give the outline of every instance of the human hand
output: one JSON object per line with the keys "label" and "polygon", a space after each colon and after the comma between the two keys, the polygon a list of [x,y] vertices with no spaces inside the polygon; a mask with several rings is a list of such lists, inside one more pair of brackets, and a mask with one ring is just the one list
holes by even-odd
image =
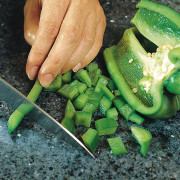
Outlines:
{"label": "human hand", "polygon": [[38,73],[38,78],[43,87],[47,87],[58,74],[66,72],[71,69],[75,72],[89,64],[95,57],[101,48],[106,24],[106,19],[102,8],[100,5],[98,0],[52,0],[54,1],[46,0],[27,0],[24,10],[24,35],[26,40],[32,47],[27,60],[26,69],[27,76],[31,79],[35,79]]}

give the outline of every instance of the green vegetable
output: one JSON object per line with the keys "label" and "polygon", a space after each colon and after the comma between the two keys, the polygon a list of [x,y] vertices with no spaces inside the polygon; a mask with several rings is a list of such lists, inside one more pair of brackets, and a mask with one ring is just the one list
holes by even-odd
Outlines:
{"label": "green vegetable", "polygon": [[46,91],[55,91],[59,89],[61,87],[62,83],[62,75],[58,75],[52,82],[49,86],[49,87],[43,89]]}
{"label": "green vegetable", "polygon": [[79,82],[78,80],[75,80],[73,81],[69,84],[72,89],[76,87],[78,89],[79,93],[82,93],[86,91],[87,87],[84,83]]}
{"label": "green vegetable", "polygon": [[117,88],[113,80],[110,80],[107,85],[108,87],[111,91],[115,91]]}
{"label": "green vegetable", "polygon": [[65,116],[61,123],[62,126],[64,127],[73,134],[75,133],[75,126],[74,121],[67,116]]}
{"label": "green vegetable", "polygon": [[101,118],[103,119],[96,120],[95,123],[96,130],[98,131],[99,136],[106,135],[114,134],[118,126],[118,123],[112,118]]}
{"label": "green vegetable", "polygon": [[126,103],[126,101],[124,100],[125,99],[120,96],[115,99],[113,101],[114,106],[120,111],[120,110]]}
{"label": "green vegetable", "polygon": [[144,118],[143,118],[139,115],[134,112],[134,114],[133,112],[129,118],[129,120],[139,125],[140,125],[144,122]]}
{"label": "green vegetable", "polygon": [[121,94],[119,90],[115,90],[114,93],[115,97],[121,96]]}
{"label": "green vegetable", "polygon": [[75,76],[82,82],[88,86],[89,87],[93,86],[92,85],[92,83],[88,73],[87,70],[81,69],[76,73],[76,75]]}
{"label": "green vegetable", "polygon": [[[104,51],[104,55],[107,67],[109,72],[117,87],[120,91],[123,97],[131,107],[140,113],[152,118],[167,118],[175,114],[176,111],[180,109],[180,97],[177,95],[168,94],[163,92],[163,85],[167,78],[172,74],[177,71],[173,64],[167,59],[169,50],[170,47],[168,45],[161,48],[154,54],[149,55],[140,43],[145,40],[135,27],[130,29],[126,30],[122,40],[121,40],[117,46],[113,46],[109,48]],[[166,61],[163,67],[162,66],[163,61]],[[147,41],[151,47],[151,42]]]}
{"label": "green vegetable", "polygon": [[99,143],[99,137],[97,131],[91,128],[90,127],[86,133],[82,135],[82,139],[87,148],[92,152],[96,152],[95,151]]}
{"label": "green vegetable", "polygon": [[102,87],[107,85],[108,83],[107,77],[106,79],[103,75],[102,77],[100,77],[97,83],[95,88],[95,92],[101,92],[101,89]]}
{"label": "green vegetable", "polygon": [[78,126],[82,125],[80,126],[90,127],[91,124],[92,114],[91,112],[80,111],[76,111],[75,113],[74,120],[76,125]]}
{"label": "green vegetable", "polygon": [[64,73],[62,77],[62,81],[65,83],[70,83],[71,82],[72,70],[67,71],[69,72]]}
{"label": "green vegetable", "polygon": [[97,106],[91,103],[87,102],[87,104],[85,104],[84,109],[83,107],[82,111],[94,113],[97,111],[98,107],[95,107]]}
{"label": "green vegetable", "polygon": [[68,99],[72,100],[76,98],[79,94],[79,92],[76,86],[72,86],[68,84],[66,84],[60,88],[57,92],[59,94]]}
{"label": "green vegetable", "polygon": [[99,105],[99,109],[101,112],[101,113],[105,115],[105,112],[111,107],[112,103],[112,101],[111,101],[104,95],[100,101]]}
{"label": "green vegetable", "polygon": [[129,104],[125,104],[122,108],[121,107],[119,111],[122,116],[128,121],[130,116],[133,114],[134,110]]}
{"label": "green vegetable", "polygon": [[177,12],[165,6],[146,0],[140,0],[142,1],[138,3],[136,7],[139,8],[138,12],[136,13],[134,18],[130,22],[134,23],[142,35],[146,37],[148,39],[153,42],[158,46],[162,46],[166,44],[170,44],[174,45],[179,43],[180,41],[180,14]]}
{"label": "green vegetable", "polygon": [[75,109],[71,101],[69,100],[68,99],[67,104],[65,110],[65,117],[70,117],[68,118],[73,119],[75,113]]}
{"label": "green vegetable", "polygon": [[94,87],[89,87],[91,88],[87,88],[87,91],[86,89],[85,94],[89,96],[93,91],[94,93]]}
{"label": "green vegetable", "polygon": [[86,69],[89,71],[87,72],[91,72],[97,70],[98,70],[98,64],[96,62],[92,62],[86,66]]}
{"label": "green vegetable", "polygon": [[151,138],[152,140],[152,136],[150,132],[149,131],[145,129],[132,126],[131,128],[132,134],[133,137],[137,140],[141,147],[140,151],[141,153],[144,157],[146,156],[149,149]]}
{"label": "green vegetable", "polygon": [[79,110],[80,110],[84,107],[88,100],[88,96],[86,94],[82,93],[81,93],[76,99],[73,104],[74,104],[74,107]]}
{"label": "green vegetable", "polygon": [[116,109],[117,108],[110,108],[112,109],[108,109],[105,113],[106,117],[109,118],[113,118],[114,120],[118,120],[118,113]]}
{"label": "green vegetable", "polygon": [[[9,133],[11,134],[13,131],[19,124],[23,117],[29,113],[34,107],[33,105],[27,102],[22,104],[11,114],[11,116],[9,118],[8,123],[7,121],[8,129]],[[41,85],[37,79],[33,87],[27,97],[30,101],[35,102],[39,96],[41,92],[43,87]]]}
{"label": "green vegetable", "polygon": [[127,151],[121,139],[119,138],[121,137],[115,137],[113,138],[108,138],[107,140],[112,151],[115,156],[121,155],[127,153]]}
{"label": "green vegetable", "polygon": [[94,85],[95,87],[101,74],[101,70],[99,69],[92,71],[89,72],[89,76],[90,76],[93,87]]}
{"label": "green vegetable", "polygon": [[115,97],[112,93],[106,86],[102,86],[101,91],[111,102]]}

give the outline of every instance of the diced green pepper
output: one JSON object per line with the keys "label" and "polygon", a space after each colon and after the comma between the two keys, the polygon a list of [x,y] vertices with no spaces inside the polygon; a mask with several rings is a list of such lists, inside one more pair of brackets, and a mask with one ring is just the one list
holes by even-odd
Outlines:
{"label": "diced green pepper", "polygon": [[117,88],[113,80],[111,79],[108,83],[107,85],[110,90],[113,91],[117,89]]}
{"label": "diced green pepper", "polygon": [[114,94],[116,97],[121,96],[121,94],[119,90],[116,90],[115,89]]}
{"label": "diced green pepper", "polygon": [[109,118],[113,118],[114,120],[118,120],[118,113],[116,109],[117,108],[110,108],[112,109],[108,109],[105,113],[106,117]]}
{"label": "diced green pepper", "polygon": [[120,110],[126,103],[127,102],[123,99],[125,98],[122,98],[122,96],[119,97],[113,100],[113,103],[116,108],[120,111]]}
{"label": "diced green pepper", "polygon": [[91,100],[93,100],[100,101],[103,95],[103,93],[99,92],[93,92],[90,94],[89,95],[88,99]]}
{"label": "diced green pepper", "polygon": [[92,83],[93,87],[94,85],[95,87],[101,74],[101,70],[99,69],[92,71],[89,72],[90,79],[91,78]]}
{"label": "diced green pepper", "polygon": [[79,94],[79,92],[76,86],[73,86],[73,87],[68,84],[66,84],[60,88],[57,92],[59,94],[68,99],[72,100],[76,98]]}
{"label": "diced green pepper", "polygon": [[112,101],[111,101],[104,95],[100,101],[99,105],[99,109],[101,112],[101,113],[105,115],[105,112],[111,107],[112,103]]}
{"label": "diced green pepper", "polygon": [[88,96],[86,94],[82,93],[81,93],[76,99],[73,104],[74,104],[74,107],[79,110],[80,110],[84,107],[88,100]]}
{"label": "diced green pepper", "polygon": [[101,91],[111,102],[115,97],[112,93],[106,86],[102,86]]}
{"label": "diced green pepper", "polygon": [[78,80],[76,80],[72,81],[69,85],[71,86],[69,87],[75,88],[76,87],[78,89],[79,93],[82,93],[86,91],[87,87],[84,83],[79,82]]}
{"label": "diced green pepper", "polygon": [[73,134],[75,133],[75,126],[74,121],[67,116],[65,117],[64,118],[61,123],[62,126],[64,127]]}
{"label": "diced green pepper", "polygon": [[130,116],[131,116],[134,111],[134,110],[129,104],[125,104],[122,108],[121,107],[119,111],[122,116],[128,121]]}
{"label": "diced green pepper", "polygon": [[81,126],[90,127],[92,118],[92,113],[90,112],[80,111],[76,111],[75,114],[74,119],[75,123],[77,126]]}
{"label": "diced green pepper", "polygon": [[86,89],[85,94],[89,96],[93,91],[94,93],[94,87],[89,87],[91,88],[87,88],[87,91]]}
{"label": "diced green pepper", "polygon": [[114,134],[118,126],[118,123],[112,118],[101,118],[103,119],[96,120],[95,123],[96,130],[98,131],[99,136],[106,135]]}
{"label": "diced green pepper", "polygon": [[129,120],[139,125],[140,125],[144,122],[144,118],[139,115],[138,114],[134,112],[135,113],[131,113],[133,114],[129,117]]}
{"label": "diced green pepper", "polygon": [[65,83],[70,83],[71,82],[72,70],[67,71],[69,72],[64,73],[62,77],[62,81]]}
{"label": "diced green pepper", "polygon": [[68,99],[67,104],[65,110],[65,117],[70,117],[68,118],[73,119],[75,113],[75,109],[71,101],[69,100]]}
{"label": "diced green pepper", "polygon": [[97,131],[91,128],[89,128],[87,132],[82,135],[82,139],[85,145],[91,152],[95,152],[96,149],[99,143],[99,137]]}
{"label": "diced green pepper", "polygon": [[133,137],[137,140],[141,147],[140,151],[141,153],[144,157],[146,156],[149,149],[151,138],[152,140],[152,136],[150,132],[151,131],[149,131],[145,129],[132,126],[131,128],[132,134]]}
{"label": "diced green pepper", "polygon": [[62,75],[58,75],[52,82],[48,87],[44,88],[44,91],[55,91],[59,89],[61,87],[62,83]]}
{"label": "diced green pepper", "polygon": [[76,73],[76,75],[75,76],[82,82],[88,86],[89,87],[93,86],[92,85],[92,83],[88,73],[87,70],[81,69]]}
{"label": "diced green pepper", "polygon": [[101,88],[102,86],[106,86],[108,83],[107,77],[106,79],[105,76],[101,76],[103,77],[100,77],[97,83],[95,88],[95,92],[101,92]]}
{"label": "diced green pepper", "polygon": [[86,69],[90,72],[98,69],[98,64],[96,62],[92,62],[86,66]]}
{"label": "diced green pepper", "polygon": [[127,151],[120,137],[115,137],[113,138],[108,138],[107,140],[112,151],[115,156],[121,155],[127,153]]}
{"label": "diced green pepper", "polygon": [[94,105],[95,104],[89,103],[87,101],[87,105],[86,103],[84,107],[82,110],[82,111],[94,113],[96,112],[98,108]]}

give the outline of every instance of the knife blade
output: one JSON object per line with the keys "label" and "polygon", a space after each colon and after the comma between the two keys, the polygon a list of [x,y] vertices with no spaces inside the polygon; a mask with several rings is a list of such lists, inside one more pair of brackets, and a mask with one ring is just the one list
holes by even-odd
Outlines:
{"label": "knife blade", "polygon": [[59,140],[63,140],[66,142],[79,150],[83,150],[84,151],[94,158],[95,158],[93,154],[85,147],[83,143],[79,140],[71,133],[58,122],[52,117],[42,109],[34,103],[29,100],[20,92],[12,86],[7,82],[0,77],[0,100],[1,100],[5,101],[12,110],[14,110],[20,105],[24,103],[26,104],[30,104],[33,106],[33,110],[27,115],[28,117],[51,133],[55,135]]}

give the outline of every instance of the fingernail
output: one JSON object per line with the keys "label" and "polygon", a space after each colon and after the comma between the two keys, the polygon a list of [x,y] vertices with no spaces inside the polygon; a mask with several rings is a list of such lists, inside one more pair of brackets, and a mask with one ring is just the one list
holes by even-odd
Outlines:
{"label": "fingernail", "polygon": [[77,72],[81,67],[81,63],[78,63],[73,69],[72,68],[73,72]]}
{"label": "fingernail", "polygon": [[38,72],[39,68],[38,66],[33,66],[28,73],[28,78],[31,80],[35,79],[36,76]]}
{"label": "fingernail", "polygon": [[52,74],[46,74],[42,76],[40,82],[43,87],[48,87],[51,83],[53,80],[53,78]]}

